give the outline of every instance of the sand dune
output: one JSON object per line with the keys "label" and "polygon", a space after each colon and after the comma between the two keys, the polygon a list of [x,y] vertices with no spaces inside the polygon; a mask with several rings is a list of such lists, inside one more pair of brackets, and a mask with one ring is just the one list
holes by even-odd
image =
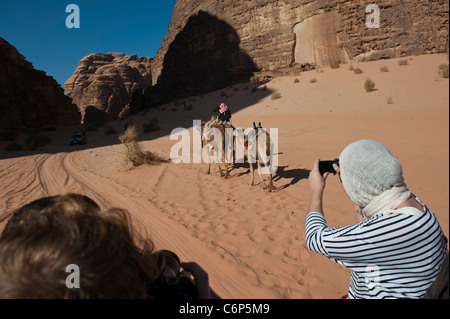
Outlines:
{"label": "sand dune", "polygon": [[[144,166],[132,169],[125,161],[124,150],[116,135],[104,135],[103,131],[88,133],[88,145],[81,147],[67,146],[69,136],[77,127],[58,128],[57,132],[50,132],[52,143],[38,152],[1,152],[0,163],[0,209],[3,222],[15,208],[39,197],[69,192],[75,192],[88,195],[104,207],[118,206],[130,210],[138,230],[146,233],[155,241],[157,248],[174,250],[184,261],[196,261],[209,272],[212,286],[223,298],[339,298],[348,292],[349,271],[329,260],[309,251],[305,245],[304,228],[309,191],[307,177],[315,158],[329,159],[337,155],[348,143],[365,138],[372,138],[384,143],[403,164],[406,183],[436,214],[445,234],[449,237],[449,102],[448,79],[439,78],[437,71],[440,63],[448,63],[447,55],[427,55],[408,58],[408,66],[400,66],[397,59],[353,64],[364,70],[362,74],[353,74],[345,64],[338,69],[323,68],[323,72],[312,71],[296,76],[278,78],[266,83],[267,91],[252,91],[253,84],[241,84],[186,101],[192,108],[192,112],[174,111],[175,102],[131,120],[140,128],[154,117],[159,119],[162,131],[140,135],[143,147],[167,158],[174,143],[168,135],[173,128],[191,125],[193,119],[207,120],[213,108],[223,102],[233,111],[233,125],[246,128],[259,121],[267,128],[279,128],[279,169],[273,180],[277,190],[271,193],[264,192],[256,175],[256,186],[251,187],[248,164],[235,165],[228,180],[221,179],[214,164],[211,175],[206,174],[207,164],[175,164],[171,162],[155,166]],[[327,182],[324,209],[330,227],[354,223],[351,204],[337,178],[331,176]],[[376,84],[376,90],[366,94],[363,82],[370,77]],[[114,122],[112,126],[122,132],[124,123]],[[272,92],[279,92],[282,97],[276,100],[271,99]],[[388,66],[390,72],[380,72],[380,66]],[[1,141],[0,149],[5,150],[6,143]]]}

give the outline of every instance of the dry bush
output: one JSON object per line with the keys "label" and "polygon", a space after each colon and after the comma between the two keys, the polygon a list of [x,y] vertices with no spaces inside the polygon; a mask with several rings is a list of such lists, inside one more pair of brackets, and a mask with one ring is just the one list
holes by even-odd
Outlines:
{"label": "dry bush", "polygon": [[152,165],[156,165],[166,161],[159,156],[155,153],[148,151],[143,151],[139,143],[139,139],[137,133],[135,125],[129,125],[126,130],[119,138],[121,142],[125,145],[127,149],[126,154],[127,159],[135,166],[140,166],[145,164]]}
{"label": "dry bush", "polygon": [[280,99],[282,97],[280,93],[278,92],[276,92],[272,94],[271,99],[272,100]]}
{"label": "dry bush", "polygon": [[364,85],[365,87],[366,92],[371,92],[375,90],[375,84],[371,79],[367,79]]}
{"label": "dry bush", "polygon": [[449,64],[441,64],[439,67],[439,75],[444,78],[449,78]]}

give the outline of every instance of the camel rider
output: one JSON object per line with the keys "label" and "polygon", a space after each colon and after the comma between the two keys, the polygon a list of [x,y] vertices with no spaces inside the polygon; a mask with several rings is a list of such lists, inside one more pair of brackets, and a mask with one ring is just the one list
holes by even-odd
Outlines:
{"label": "camel rider", "polygon": [[231,126],[232,127],[231,123],[230,122],[231,117],[231,113],[227,106],[223,102],[220,106],[219,113],[219,120],[225,124],[227,124]]}

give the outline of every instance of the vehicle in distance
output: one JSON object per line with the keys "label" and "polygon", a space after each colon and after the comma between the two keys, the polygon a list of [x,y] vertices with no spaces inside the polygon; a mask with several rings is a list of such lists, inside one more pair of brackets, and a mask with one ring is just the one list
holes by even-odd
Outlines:
{"label": "vehicle in distance", "polygon": [[84,132],[80,132],[82,133],[75,133],[71,136],[70,141],[70,145],[71,145],[80,144],[78,145],[86,144],[86,136]]}

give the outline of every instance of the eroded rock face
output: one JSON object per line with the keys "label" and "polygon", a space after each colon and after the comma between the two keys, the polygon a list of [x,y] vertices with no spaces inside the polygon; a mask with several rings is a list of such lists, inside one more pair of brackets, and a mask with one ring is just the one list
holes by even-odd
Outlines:
{"label": "eroded rock face", "polygon": [[138,57],[135,55],[126,55],[122,53],[109,53],[105,54],[91,54],[83,58],[79,63],[77,68],[72,76],[66,81],[65,86],[66,95],[70,96],[80,109],[84,119],[86,108],[92,106],[105,113],[105,119],[115,119],[126,114],[129,109],[129,103],[133,94],[136,90],[145,88],[151,85],[152,79],[150,64],[152,59],[145,57]]}
{"label": "eroded rock face", "polygon": [[[448,31],[449,7],[448,0],[425,1],[421,0],[409,0],[401,1],[389,0],[375,1],[380,10],[380,28],[372,29],[366,26],[366,17],[371,13],[366,13],[366,7],[374,1],[332,0],[285,0],[281,1],[269,0],[226,1],[206,0],[178,0],[174,8],[173,17],[168,33],[152,64],[153,84],[157,83],[158,78],[164,70],[163,66],[166,53],[178,34],[184,30],[190,18],[201,10],[228,24],[238,34],[240,49],[251,58],[261,74],[279,75],[286,74],[295,63],[302,64],[308,63],[323,66],[336,62],[362,61],[396,57],[410,54],[416,50],[429,53],[445,52],[448,48],[449,30]],[[200,44],[193,40],[190,44],[194,48]]]}
{"label": "eroded rock face", "polygon": [[42,126],[49,125],[76,125],[81,123],[81,116],[76,105],[72,103],[71,99],[64,95],[64,91],[53,77],[47,76],[44,71],[35,70],[31,62],[26,61],[24,56],[19,53],[16,48],[9,43],[4,39],[0,37],[0,129],[16,129]]}
{"label": "eroded rock face", "polygon": [[[418,52],[431,53],[446,52],[448,48],[449,32],[448,0],[406,0],[402,1],[382,0],[376,2],[380,10],[380,28],[369,28],[365,22],[370,13],[365,12],[367,7],[373,1],[333,0],[177,0],[168,32],[156,56],[138,68],[136,73],[136,64],[124,63],[128,56],[95,55],[84,58],[74,75],[66,84],[66,91],[83,111],[86,106],[92,105],[115,118],[124,107],[132,112],[164,103],[177,98],[182,98],[226,87],[233,83],[254,80],[262,80],[291,73],[293,69],[306,70],[338,63],[356,62],[398,57]],[[135,77],[130,75],[140,73]]]}

